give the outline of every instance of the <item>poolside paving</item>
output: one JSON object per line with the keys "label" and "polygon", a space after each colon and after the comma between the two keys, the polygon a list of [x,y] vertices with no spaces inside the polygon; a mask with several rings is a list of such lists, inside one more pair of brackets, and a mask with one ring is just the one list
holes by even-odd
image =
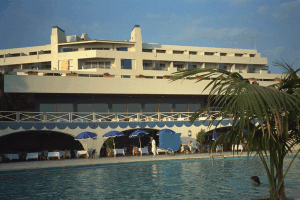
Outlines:
{"label": "poolside paving", "polygon": [[[124,163],[140,162],[157,161],[167,160],[190,159],[209,159],[211,158],[209,153],[195,153],[193,154],[183,154],[167,155],[163,154],[157,155],[154,158],[153,155],[133,156],[126,156],[108,157],[92,158],[84,159],[86,158],[72,159],[51,160],[37,161],[25,161],[5,163],[0,163],[0,171],[28,170],[33,169],[55,168],[56,167],[69,167],[80,166],[113,164]],[[246,152],[237,155],[235,152],[234,156],[231,152],[224,152],[223,154],[225,158],[231,157],[238,157],[242,156],[243,157],[247,156]],[[220,155],[220,153],[214,153],[211,155],[216,156]]]}

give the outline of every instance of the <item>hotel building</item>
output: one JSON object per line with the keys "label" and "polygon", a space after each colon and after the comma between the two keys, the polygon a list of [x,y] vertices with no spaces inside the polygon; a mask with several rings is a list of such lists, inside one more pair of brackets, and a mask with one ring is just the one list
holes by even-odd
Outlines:
{"label": "hotel building", "polygon": [[[84,32],[80,37],[76,35],[66,35],[65,31],[55,25],[52,29],[51,36],[51,44],[31,47],[0,50],[0,69],[4,75],[4,92],[15,107],[6,108],[2,105],[1,120],[3,125],[2,130],[2,135],[28,130],[50,130],[63,132],[74,136],[85,128],[102,135],[110,129],[123,131],[138,128],[151,128],[155,129],[170,128],[174,127],[177,132],[181,132],[183,137],[195,137],[200,128],[208,128],[204,125],[200,125],[201,120],[193,125],[188,124],[189,116],[195,111],[205,106],[208,92],[202,90],[211,80],[204,80],[198,83],[193,80],[187,80],[171,82],[165,76],[184,69],[203,68],[217,68],[240,73],[246,79],[255,80],[261,85],[265,86],[276,83],[276,79],[280,74],[272,74],[268,73],[267,58],[262,58],[256,49],[241,49],[206,47],[166,45],[142,42],[141,27],[135,25],[128,40],[121,41],[92,39]],[[98,146],[102,146],[103,140],[99,136]],[[193,133],[189,135],[188,130]]]}

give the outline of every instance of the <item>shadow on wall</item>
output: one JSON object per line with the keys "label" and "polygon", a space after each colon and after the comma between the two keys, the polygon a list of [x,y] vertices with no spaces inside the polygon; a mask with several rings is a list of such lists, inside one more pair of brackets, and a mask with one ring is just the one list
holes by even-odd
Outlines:
{"label": "shadow on wall", "polygon": [[37,152],[46,150],[50,151],[55,150],[64,150],[83,149],[82,145],[76,140],[71,136],[63,133],[48,131],[26,131],[24,132],[20,132],[7,135],[0,137],[0,153],[4,153]]}

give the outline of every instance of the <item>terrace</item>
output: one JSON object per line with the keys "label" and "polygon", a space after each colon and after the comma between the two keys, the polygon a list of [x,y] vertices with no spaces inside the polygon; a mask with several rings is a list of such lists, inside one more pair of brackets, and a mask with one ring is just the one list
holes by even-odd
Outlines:
{"label": "terrace", "polygon": [[[2,111],[0,114],[0,122],[43,122],[41,123],[50,122],[48,123],[56,122],[66,122],[70,123],[75,122],[75,123],[82,122],[148,122],[171,121],[189,121],[192,114],[192,112],[155,112],[133,113],[119,113],[81,112],[34,112],[12,111]],[[201,114],[198,120],[202,120],[216,118],[221,118],[219,111],[212,111],[209,113],[205,112]],[[224,117],[226,119],[231,119],[233,118],[229,115]]]}

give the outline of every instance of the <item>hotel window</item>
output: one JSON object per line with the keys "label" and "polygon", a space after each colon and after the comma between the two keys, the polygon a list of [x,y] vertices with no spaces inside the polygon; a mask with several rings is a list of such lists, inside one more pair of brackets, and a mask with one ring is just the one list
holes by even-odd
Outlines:
{"label": "hotel window", "polygon": [[107,62],[101,61],[103,62],[85,62],[84,67],[83,65],[83,69],[89,69],[96,68],[109,69],[111,68],[111,64],[108,60]]}
{"label": "hotel window", "polygon": [[[68,60],[69,64],[69,70],[73,70],[73,60]],[[51,68],[51,67],[50,66],[50,68]]]}
{"label": "hotel window", "polygon": [[121,59],[121,69],[132,69],[132,60],[130,59]]}
{"label": "hotel window", "polygon": [[175,104],[173,108],[173,112],[187,112],[188,110],[188,104]]}
{"label": "hotel window", "polygon": [[158,104],[145,104],[144,112],[158,112]]}
{"label": "hotel window", "polygon": [[100,104],[93,104],[93,110],[94,112],[107,113],[108,111],[108,104],[102,104],[98,103]]}
{"label": "hotel window", "polygon": [[128,47],[120,47],[116,49],[118,50],[116,51],[128,51]]}
{"label": "hotel window", "polygon": [[166,50],[160,50],[158,49],[157,48],[156,53],[166,53]]}
{"label": "hotel window", "polygon": [[141,104],[127,104],[128,113],[140,113],[141,111]]}
{"label": "hotel window", "polygon": [[143,70],[151,70],[152,68],[152,63],[150,62],[143,62]]}
{"label": "hotel window", "polygon": [[121,78],[131,78],[131,76],[129,75],[121,75]]}
{"label": "hotel window", "polygon": [[184,54],[184,51],[179,51],[173,50],[173,54]]}
{"label": "hotel window", "polygon": [[174,64],[174,67],[178,68],[177,69],[177,71],[182,70],[184,69],[184,65],[182,64]]}
{"label": "hotel window", "polygon": [[[80,117],[78,118],[82,117],[81,120],[84,121],[88,121],[93,120],[93,115],[92,117],[91,112],[93,112],[93,104],[78,104],[77,107],[77,112],[79,112],[78,116],[79,115]],[[73,120],[76,120],[77,116],[76,118],[74,117],[75,119]]]}
{"label": "hotel window", "polygon": [[109,48],[92,48],[92,50],[109,50]]}
{"label": "hotel window", "polygon": [[152,53],[152,49],[142,49],[142,52],[145,52]]}
{"label": "hotel window", "polygon": [[172,112],[172,104],[165,103],[163,104],[159,104],[159,112]]}
{"label": "hotel window", "polygon": [[189,54],[192,55],[197,55],[197,52],[195,51],[189,51]]}
{"label": "hotel window", "polygon": [[166,64],[163,63],[158,66],[160,66],[159,70],[166,70]]}
{"label": "hotel window", "polygon": [[227,53],[220,53],[220,56],[227,56]]}
{"label": "hotel window", "polygon": [[56,112],[56,104],[40,104],[40,110],[38,111],[43,112]]}
{"label": "hotel window", "polygon": [[212,56],[216,53],[213,52],[205,52],[204,55]]}
{"label": "hotel window", "polygon": [[92,63],[90,62],[85,62],[85,66],[84,64],[83,69],[91,69]]}
{"label": "hotel window", "polygon": [[192,68],[195,69],[197,68],[197,65],[192,65]]}
{"label": "hotel window", "polygon": [[126,108],[126,104],[112,104],[112,112],[117,113],[126,113],[127,112]]}
{"label": "hotel window", "polygon": [[63,47],[62,52],[69,52],[78,51],[78,48],[73,48],[75,49],[71,48],[64,48]]}
{"label": "hotel window", "polygon": [[194,112],[200,109],[201,108],[201,104],[188,104],[188,111],[190,112]]}
{"label": "hotel window", "polygon": [[243,57],[243,54],[235,53],[235,57]]}
{"label": "hotel window", "polygon": [[40,104],[40,112],[73,112],[73,104]]}

